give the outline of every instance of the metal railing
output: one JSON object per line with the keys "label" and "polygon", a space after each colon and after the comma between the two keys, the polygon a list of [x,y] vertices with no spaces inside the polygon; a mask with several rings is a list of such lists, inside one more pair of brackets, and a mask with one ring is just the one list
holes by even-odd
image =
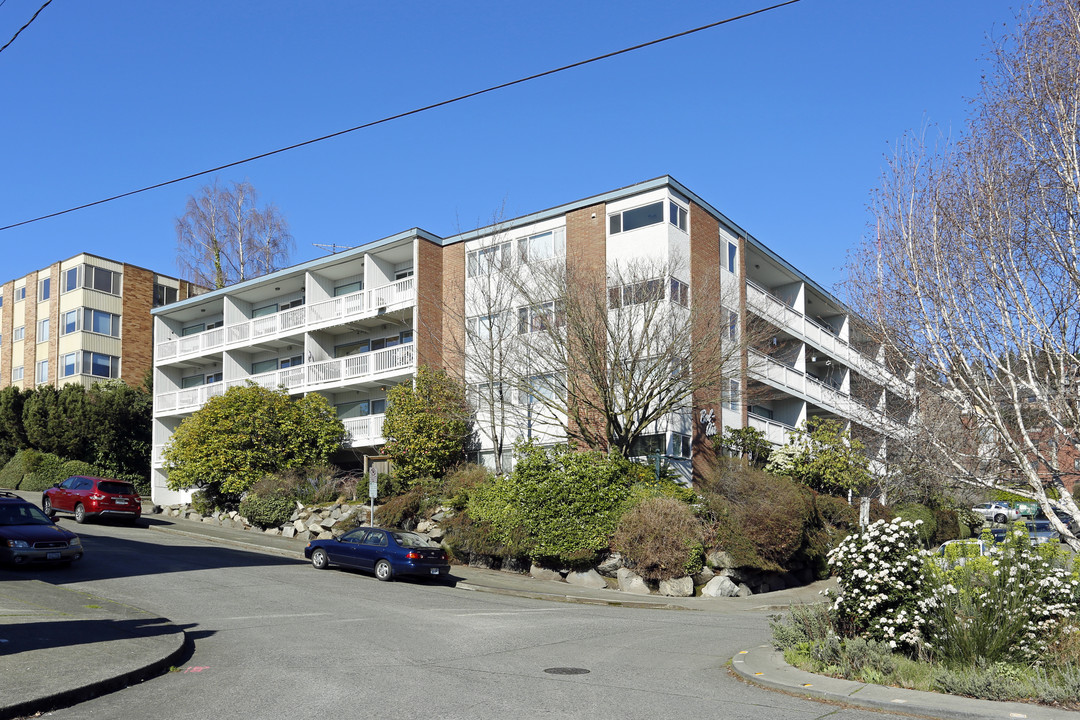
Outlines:
{"label": "metal railing", "polygon": [[329,325],[374,316],[387,310],[409,305],[415,301],[415,277],[408,277],[386,285],[279,312],[269,315],[250,319],[190,335],[157,343],[155,347],[155,362],[175,360],[248,343],[253,340],[261,340],[315,329]]}

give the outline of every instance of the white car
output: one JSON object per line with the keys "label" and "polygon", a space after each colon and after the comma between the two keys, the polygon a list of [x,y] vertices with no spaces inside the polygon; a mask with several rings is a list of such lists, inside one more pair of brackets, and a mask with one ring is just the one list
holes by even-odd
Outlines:
{"label": "white car", "polygon": [[1021,516],[1020,511],[1003,502],[985,502],[972,507],[972,511],[980,514],[987,520],[998,523],[1004,523],[1018,520]]}

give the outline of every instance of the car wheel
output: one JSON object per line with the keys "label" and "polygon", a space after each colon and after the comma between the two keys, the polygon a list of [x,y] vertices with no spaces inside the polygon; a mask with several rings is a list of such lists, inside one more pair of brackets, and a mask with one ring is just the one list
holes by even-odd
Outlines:
{"label": "car wheel", "polygon": [[80,524],[84,523],[86,519],[86,514],[84,506],[80,503],[81,504],[76,504],[74,512],[76,522]]}
{"label": "car wheel", "polygon": [[44,512],[47,516],[51,518],[55,517],[55,512],[53,511],[50,499],[47,496],[42,499],[42,507]]}
{"label": "car wheel", "polygon": [[327,553],[321,548],[317,548],[312,553],[311,560],[313,567],[320,570],[326,569],[329,565],[329,559]]}
{"label": "car wheel", "polygon": [[384,559],[377,561],[375,568],[375,575],[378,580],[383,581],[387,581],[391,580],[393,573],[392,567],[388,561]]}
{"label": "car wheel", "polygon": [[998,514],[994,516],[994,521],[998,523],[1002,523],[1002,524],[1006,522],[1006,516],[1003,514]]}

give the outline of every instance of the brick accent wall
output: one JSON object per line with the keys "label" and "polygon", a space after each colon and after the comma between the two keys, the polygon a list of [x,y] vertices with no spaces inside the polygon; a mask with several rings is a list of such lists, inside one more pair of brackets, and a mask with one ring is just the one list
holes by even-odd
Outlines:
{"label": "brick accent wall", "polygon": [[442,315],[443,367],[454,377],[464,380],[465,370],[464,350],[466,341],[464,320],[465,314],[465,243],[456,243],[442,248],[442,283],[443,311]]}
{"label": "brick accent wall", "polygon": [[38,271],[29,273],[26,277],[26,297],[23,301],[25,322],[23,352],[23,381],[22,388],[27,389],[34,388],[37,381],[37,370],[36,366],[37,354],[37,313]]}
{"label": "brick accent wall", "polygon": [[[566,213],[566,261],[568,265],[568,276],[576,286],[570,291],[586,293],[599,293],[602,298],[607,295],[606,204],[601,203]],[[571,349],[567,372],[568,376],[569,402],[573,403],[575,397],[587,397],[586,393],[595,395],[595,391],[579,366],[575,367],[575,361],[580,355]],[[597,414],[583,414],[582,422],[590,424],[592,432],[601,435],[605,420]]]}
{"label": "brick accent wall", "polygon": [[60,304],[59,300],[60,292],[60,263],[54,263],[48,270],[48,276],[50,280],[50,294],[48,310],[50,325],[50,331],[48,343],[49,371],[50,381],[59,385],[60,371],[58,348],[61,329],[60,322]]}
{"label": "brick accent wall", "polygon": [[12,334],[14,326],[13,321],[14,310],[13,305],[14,281],[10,281],[2,285],[3,306],[0,306],[0,343],[0,389],[5,388],[11,385],[12,357]]}
{"label": "brick accent wall", "polygon": [[153,307],[154,273],[138,267],[125,264],[123,268],[123,306],[121,324],[121,379],[130,386],[137,387],[141,385],[147,373],[152,367],[153,336],[151,311]]}
{"label": "brick accent wall", "polygon": [[443,368],[443,332],[444,322],[443,253],[441,247],[423,238],[417,238],[417,264],[415,276],[416,298],[414,341],[416,345],[418,366],[425,365],[435,368]]}
{"label": "brick accent wall", "polygon": [[[714,333],[720,321],[718,315],[722,312],[717,298],[708,296],[719,291],[720,261],[719,221],[700,206],[691,202],[689,215],[690,236],[691,302],[694,307],[696,325],[691,332]],[[715,463],[715,453],[712,446],[712,437],[706,435],[706,425],[701,422],[701,412],[714,412],[716,433],[722,433],[722,387],[702,387],[695,390],[693,397],[692,469],[695,481],[700,478],[706,467]]]}

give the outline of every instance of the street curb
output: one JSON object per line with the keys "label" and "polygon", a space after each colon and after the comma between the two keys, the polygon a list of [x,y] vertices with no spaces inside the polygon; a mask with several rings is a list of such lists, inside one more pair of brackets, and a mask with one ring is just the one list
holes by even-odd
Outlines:
{"label": "street curb", "polygon": [[113,677],[95,681],[83,686],[11,704],[0,708],[0,720],[6,720],[33,715],[68,707],[124,688],[163,674],[193,651],[193,644],[185,632],[179,628],[169,636],[174,642],[174,648],[160,659],[146,665],[119,674]]}
{"label": "street curb", "polygon": [[1080,713],[1066,709],[1026,703],[984,700],[938,693],[876,685],[812,674],[789,665],[784,659],[783,654],[768,644],[739,652],[731,661],[732,671],[742,679],[752,684],[794,696],[811,698],[898,714],[947,720],[988,720],[996,718],[1009,719],[1051,720],[1057,718],[1080,718]]}
{"label": "street curb", "polygon": [[198,540],[214,543],[239,547],[246,550],[295,559],[304,560],[303,550],[296,551],[281,549],[234,539],[218,537],[201,533],[178,529],[172,526],[148,525],[148,529],[160,532],[175,534]]}
{"label": "street curb", "polygon": [[548,601],[578,604],[599,605],[645,609],[682,610],[693,610],[693,609],[667,603],[627,600],[607,599],[530,591],[521,591],[474,584],[467,582],[458,582],[453,586],[459,589]]}

